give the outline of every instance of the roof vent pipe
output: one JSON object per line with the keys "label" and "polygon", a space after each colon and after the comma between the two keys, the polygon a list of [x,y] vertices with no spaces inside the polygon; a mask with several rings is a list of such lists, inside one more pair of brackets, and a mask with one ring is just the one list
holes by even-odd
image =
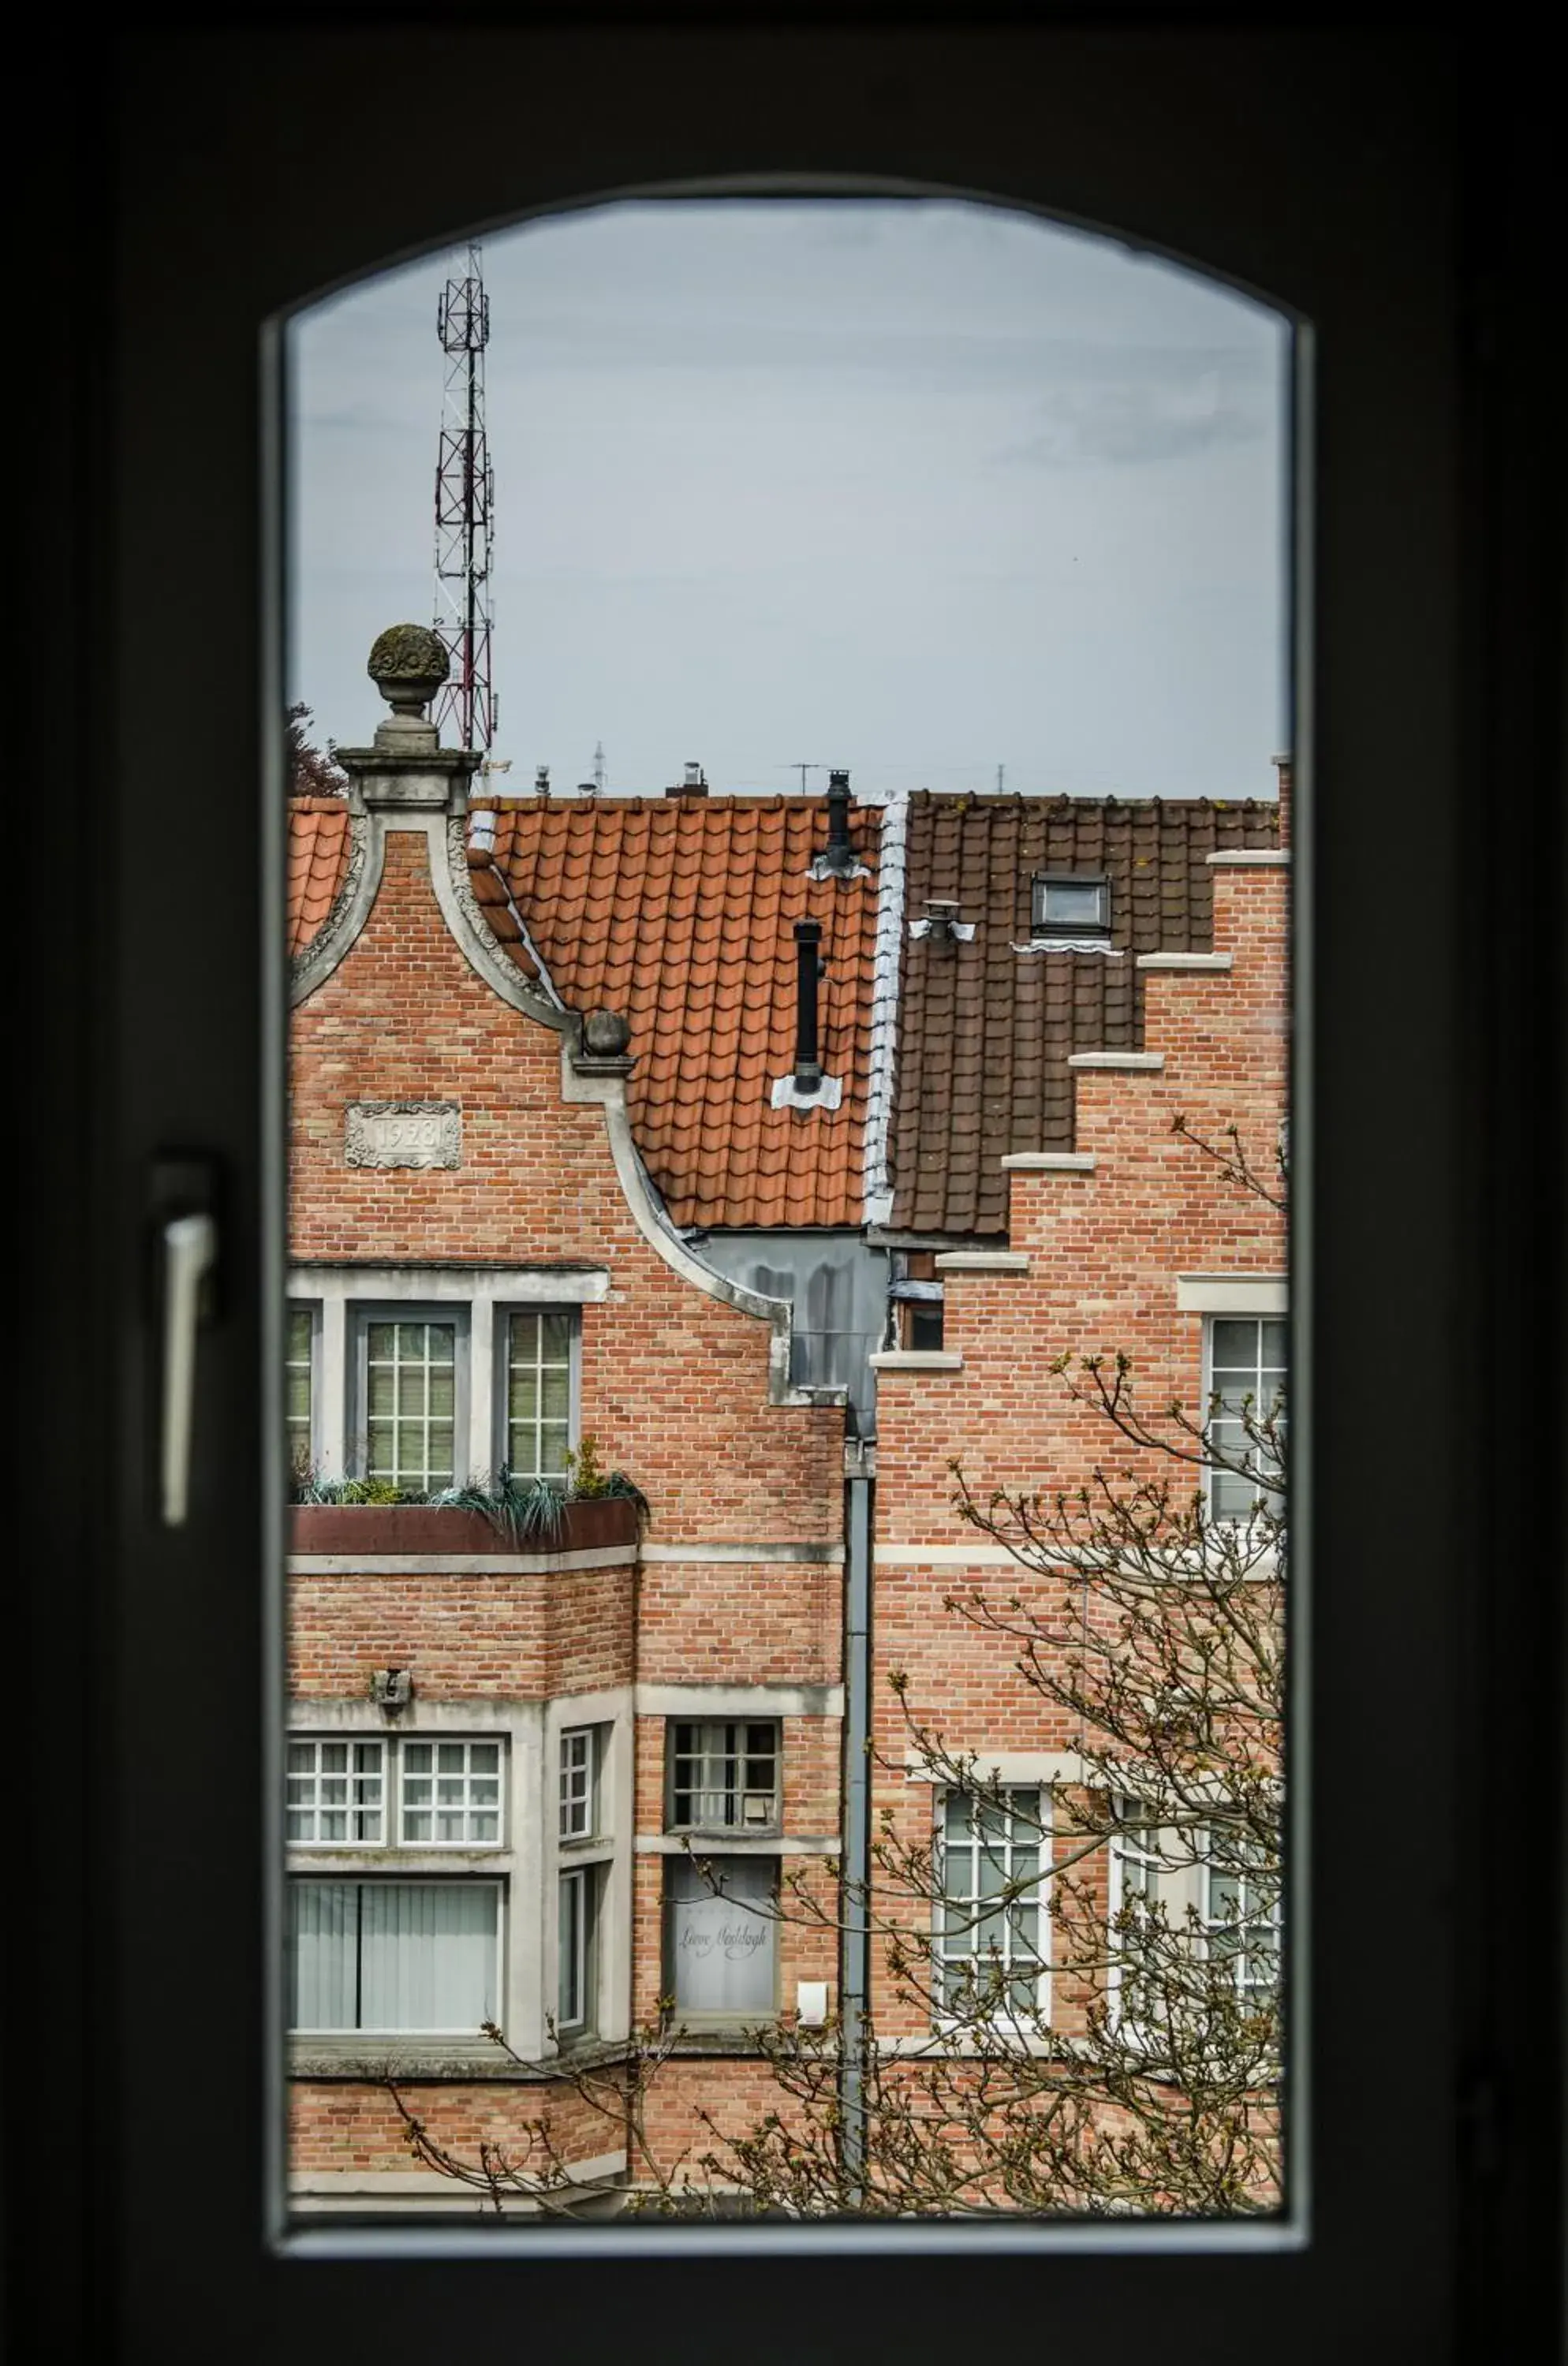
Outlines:
{"label": "roof vent pipe", "polygon": [[850,776],[847,770],[830,771],[827,798],[829,829],[824,868],[833,873],[845,874],[856,870],[857,858],[849,829]]}
{"label": "roof vent pipe", "polygon": [[797,979],[797,1022],[794,1076],[796,1088],[803,1093],[816,1091],[823,1082],[818,1042],[818,985],[824,967],[819,955],[821,924],[807,920],[795,923]]}
{"label": "roof vent pipe", "polygon": [[684,765],[682,783],[667,787],[666,797],[705,797],[708,794],[708,785],[699,762],[690,761]]}

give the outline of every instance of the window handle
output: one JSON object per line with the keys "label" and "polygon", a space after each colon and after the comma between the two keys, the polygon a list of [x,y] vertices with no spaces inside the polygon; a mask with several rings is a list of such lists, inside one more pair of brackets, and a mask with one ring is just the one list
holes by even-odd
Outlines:
{"label": "window handle", "polygon": [[210,1316],[211,1281],[217,1262],[218,1223],[211,1205],[191,1207],[192,1198],[212,1200],[210,1170],[182,1162],[181,1166],[163,1166],[158,1177],[164,1210],[158,1230],[161,1273],[161,1404],[159,1487],[161,1517],[164,1527],[182,1527],[187,1516],[196,1387],[198,1330]]}

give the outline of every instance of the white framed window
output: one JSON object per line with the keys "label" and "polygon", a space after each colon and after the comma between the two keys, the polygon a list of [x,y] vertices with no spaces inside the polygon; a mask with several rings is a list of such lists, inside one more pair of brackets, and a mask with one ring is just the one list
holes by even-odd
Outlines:
{"label": "white framed window", "polygon": [[1208,1472],[1210,1510],[1215,1519],[1247,1520],[1259,1507],[1277,1511],[1281,1507],[1281,1457],[1248,1433],[1248,1425],[1275,1420],[1279,1445],[1282,1448],[1288,1325],[1280,1315],[1214,1314],[1205,1320],[1206,1402],[1210,1409],[1207,1434],[1211,1443],[1230,1467]]}
{"label": "white framed window", "polygon": [[294,1876],[289,1883],[286,1977],[289,2026],[299,2033],[344,2032],[473,2034],[498,2019],[502,1895],[499,1882],[412,1882]]}
{"label": "white framed window", "polygon": [[[1168,1902],[1163,1895],[1168,1869],[1161,1853],[1159,1831],[1141,1801],[1123,1797],[1114,1802],[1118,1823],[1111,1841],[1109,1909],[1112,1922],[1111,1950],[1117,1958],[1111,1969],[1111,2010],[1118,2022],[1140,2023],[1148,2021],[1158,2001],[1138,1978],[1138,1924]],[[1129,1918],[1126,1927],[1116,1928],[1116,1920],[1125,1910]]]}
{"label": "white framed window", "polygon": [[950,2012],[981,2007],[1033,2017],[1042,2008],[1048,1966],[1043,1868],[1047,1832],[1046,1791],[1017,1786],[987,1797],[954,1787],[939,1796],[935,1864],[941,1890],[936,1936],[935,1994],[939,2010]]}
{"label": "white framed window", "polygon": [[288,1736],[286,1771],[286,1839],[292,1847],[494,1847],[504,1845],[505,1743],[497,1738],[449,1739],[418,1735],[328,1736],[295,1731]]}
{"label": "white framed window", "polygon": [[669,1728],[668,1829],[674,1830],[775,1830],[780,1820],[780,1729],[777,1721],[722,1720],[672,1721]]}
{"label": "white framed window", "polygon": [[503,1744],[498,1740],[407,1739],[399,1738],[399,1834],[403,1846],[498,1846],[502,1844]]}
{"label": "white framed window", "polygon": [[565,1481],[568,1475],[567,1455],[575,1444],[575,1409],[577,1397],[578,1320],[572,1313],[558,1309],[513,1309],[505,1319],[505,1407],[503,1459],[513,1475],[525,1481],[539,1479]]}
{"label": "white framed window", "polygon": [[758,1856],[705,1859],[709,1877],[685,1858],[666,1859],[666,1974],[678,2014],[719,2021],[756,2021],[772,2017],[777,2009],[777,1862]]}
{"label": "white framed window", "polygon": [[356,1409],[354,1474],[414,1493],[430,1493],[459,1482],[466,1474],[464,1447],[467,1426],[467,1310],[454,1307],[434,1311],[355,1307]]}
{"label": "white framed window", "polygon": [[599,1828],[599,1787],[602,1754],[602,1735],[596,1726],[564,1729],[559,1736],[558,1781],[558,1837],[565,1842],[596,1838]]}
{"label": "white framed window", "polygon": [[583,2035],[592,2028],[596,1976],[597,1910],[600,1875],[598,1866],[582,1865],[559,1875],[558,1938],[558,1962],[557,2027],[559,2035]]}
{"label": "white framed window", "polygon": [[1203,1918],[1209,1952],[1228,1964],[1242,2007],[1260,2011],[1272,2009],[1278,1996],[1280,1918],[1277,1865],[1270,1865],[1255,1834],[1216,1825],[1208,1832],[1203,1872]]}
{"label": "white framed window", "polygon": [[319,1738],[290,1734],[287,1745],[286,1788],[286,1838],[291,1845],[379,1845],[385,1838],[385,1742],[379,1738]]}
{"label": "white framed window", "polygon": [[312,1469],[317,1459],[315,1425],[317,1344],[319,1334],[319,1309],[311,1304],[292,1302],[288,1309],[286,1340],[286,1432],[290,1470],[300,1474]]}

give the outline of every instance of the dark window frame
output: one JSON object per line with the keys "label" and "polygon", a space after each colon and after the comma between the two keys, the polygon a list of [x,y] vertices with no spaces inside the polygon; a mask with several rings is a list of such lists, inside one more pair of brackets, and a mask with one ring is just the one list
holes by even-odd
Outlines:
{"label": "dark window frame", "polygon": [[[659,178],[766,171],[839,188],[847,159],[883,186],[975,190],[1149,242],[1294,300],[1320,327],[1314,440],[1334,456],[1321,482],[1314,715],[1298,734],[1303,842],[1355,857],[1319,872],[1301,942],[1318,962],[1310,1039],[1296,1047],[1316,1105],[1292,1152],[1324,1166],[1296,1243],[1323,1349],[1374,1299],[1400,1324],[1427,1469],[1457,1474],[1557,1447],[1564,1384],[1550,1366],[1506,1412],[1470,1376],[1562,1315],[1563,942],[1562,471],[1555,321],[1538,298],[1556,272],[1548,51],[1495,17],[1467,35],[1124,27],[1114,41],[1021,24],[893,32],[712,28],[461,35],[468,130],[434,175],[367,170],[388,127],[441,121],[425,31],[169,33],[83,51],[69,27],[39,28],[44,78],[70,84],[50,241],[72,285],[27,480],[52,627],[32,648],[33,783],[67,783],[103,882],[89,958],[51,892],[22,897],[17,918],[31,990],[17,1048],[36,1140],[23,1279],[36,1314],[27,1729],[61,1744],[46,1842],[23,1839],[41,1911],[6,1955],[8,2105],[29,2149],[6,2167],[17,2231],[6,2312],[43,2304],[55,2355],[205,2357],[220,2323],[261,2366],[335,2359],[372,2317],[389,2366],[431,2355],[460,2308],[471,2335],[572,2337],[586,2258],[447,2261],[405,2226],[354,2260],[276,2257],[262,2237],[277,2054],[264,2038],[260,1905],[280,1742],[264,1718],[255,1588],[281,1553],[281,1198],[257,1146],[278,1123],[281,731],[256,447],[277,364],[257,372],[255,332],[266,314],[479,224]],[[1542,1585],[1530,1509],[1440,1478],[1414,1542],[1417,1601],[1380,1565],[1378,1500],[1356,1471],[1367,1410],[1353,1374],[1303,1410],[1340,1489],[1313,1507],[1359,1579],[1314,1606],[1314,1641],[1355,1767],[1314,1751],[1314,1871],[1332,1884],[1335,1814],[1416,1760],[1371,1714],[1389,1652],[1423,1707],[1434,1878],[1448,1850],[1473,1885],[1462,1931],[1439,1915],[1414,2032],[1380,2062],[1379,2190],[1369,2199],[1325,2157],[1308,2250],[1269,2257],[1118,2249],[1122,2229],[984,2264],[988,2312],[1130,2360],[1179,2309],[1201,2314],[1211,2361],[1251,2354],[1261,2305],[1280,2366],[1316,2356],[1352,2321],[1372,2354],[1551,2356],[1562,2190],[1562,2012],[1517,2012],[1517,1899],[1561,1810],[1559,1600]],[[184,1151],[215,1157],[225,1255],[203,1367],[192,1519],[171,1534],[152,1519],[147,1185],[153,1157]],[[934,2360],[971,2327],[979,2233],[955,2253],[917,2228],[902,2257],[818,2252],[809,2279],[817,2330],[869,2305],[890,2347]],[[194,1891],[225,1966],[224,2048],[204,2085],[204,2141],[221,2176],[148,2175],[145,2145],[166,2122],[168,1976]],[[672,2261],[593,2264],[597,2324],[651,2360],[686,2342]],[[1421,978],[1423,1016],[1390,1063],[1348,951],[1373,943]],[[1362,2105],[1327,2011],[1312,2109],[1331,2148]],[[707,2306],[755,2295],[757,2235],[734,2227],[739,2257],[691,2260]],[[750,2312],[751,2366],[798,2354],[795,2319]],[[1514,802],[1509,843],[1459,841],[1498,780]],[[1562,1898],[1536,1918],[1534,1962],[1561,1995]],[[1376,1190],[1392,1159],[1421,1177],[1392,1237]],[[163,1813],[193,1753],[215,1778],[182,1824]],[[217,894],[209,834],[166,827],[181,800],[230,830]],[[186,1708],[179,1769],[157,1763],[174,1676]],[[175,652],[183,706],[176,734],[157,694]],[[85,1437],[108,1441],[99,1483],[77,1483]],[[1516,1837],[1502,1783],[1538,1802]],[[261,780],[228,753],[262,746]]]}

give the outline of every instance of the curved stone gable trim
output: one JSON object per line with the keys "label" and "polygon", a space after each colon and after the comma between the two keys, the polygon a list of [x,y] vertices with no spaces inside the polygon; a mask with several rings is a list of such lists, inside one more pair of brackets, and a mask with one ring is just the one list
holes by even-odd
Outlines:
{"label": "curved stone gable trim", "polygon": [[435,820],[426,825],[430,836],[431,873],[438,902],[449,931],[477,975],[514,1009],[559,1033],[567,1028],[570,1015],[530,988],[494,938],[472,893],[468,864],[467,819],[460,814],[445,817],[445,849],[437,846]]}
{"label": "curved stone gable trim", "polygon": [[384,842],[370,816],[362,809],[351,809],[348,826],[349,848],[344,880],[328,914],[310,941],[293,957],[290,966],[289,998],[291,1008],[309,997],[333,973],[362,930],[380,884]]}
{"label": "curved stone gable trim", "polygon": [[653,1249],[685,1282],[750,1317],[770,1323],[769,1403],[788,1407],[845,1403],[846,1389],[797,1389],[789,1382],[794,1314],[790,1301],[763,1296],[708,1267],[695,1256],[671,1223],[637,1148],[626,1106],[623,1076],[584,1072],[573,1063],[581,1032],[581,1018],[570,1014],[571,1033],[561,1043],[562,1099],[572,1102],[597,1102],[603,1107],[610,1147],[624,1196],[640,1233]]}

